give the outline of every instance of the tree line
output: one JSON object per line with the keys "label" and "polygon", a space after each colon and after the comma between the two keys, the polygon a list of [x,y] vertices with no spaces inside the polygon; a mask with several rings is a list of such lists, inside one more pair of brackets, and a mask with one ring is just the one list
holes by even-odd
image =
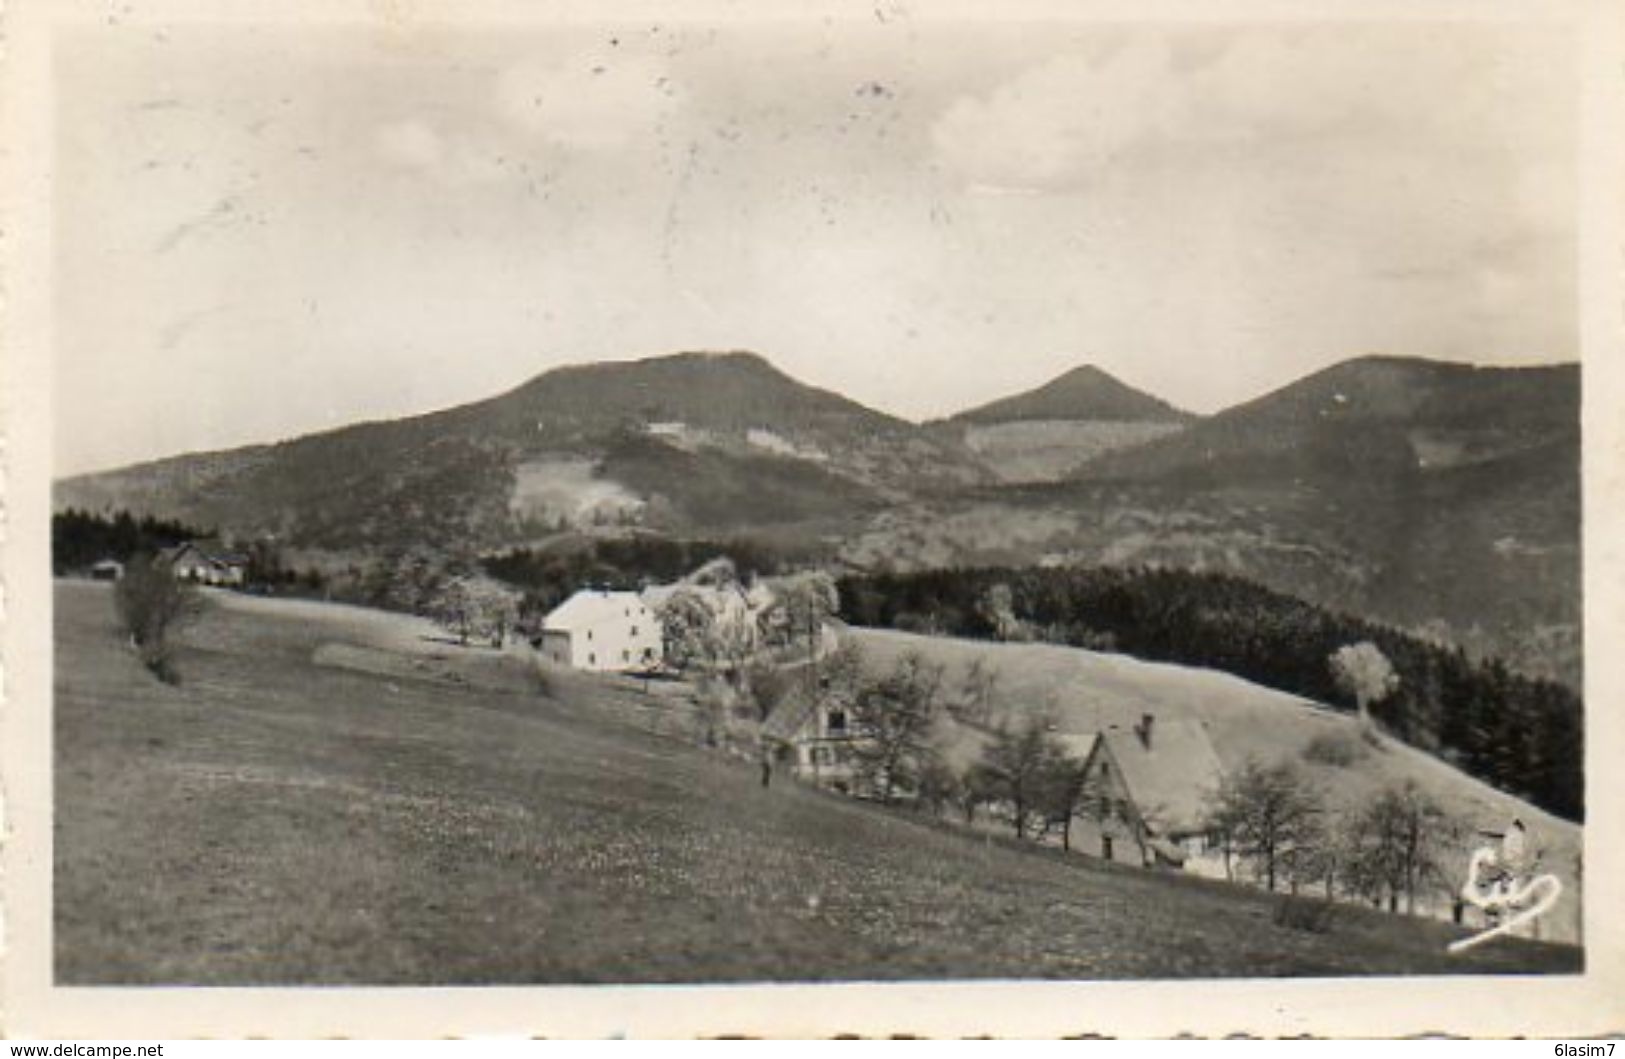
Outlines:
{"label": "tree line", "polygon": [[162,519],[151,516],[134,516],[127,510],[105,515],[69,508],[52,516],[52,568],[56,575],[86,572],[96,563],[107,558],[126,564],[138,554],[151,554],[187,541],[207,537],[206,531],[179,521]]}
{"label": "tree line", "polygon": [[[54,575],[85,574],[98,562],[109,558],[127,566],[157,556],[160,552],[186,542],[210,540],[215,532],[175,520],[168,520],[150,516],[136,516],[125,510],[101,514],[71,508],[52,515],[52,560]],[[260,539],[242,543],[231,550],[243,559],[244,587],[251,590],[318,595],[325,589],[326,576],[314,566],[300,571],[285,561],[281,547],[271,539]]]}
{"label": "tree line", "polygon": [[[1334,612],[1231,575],[1154,568],[1074,567],[953,569],[852,575],[840,579],[841,618],[854,624],[984,639],[1030,640],[1132,654],[1144,658],[1226,671],[1263,685],[1348,709],[1362,708],[1389,733],[1451,762],[1470,774],[1571,820],[1583,819],[1583,706],[1579,695],[1564,685],[1515,673],[1498,659],[1472,660],[1458,647],[1435,643],[1368,620]],[[1357,687],[1326,664],[1329,657],[1355,642],[1370,642],[1391,664],[1397,679],[1376,701],[1361,702]]]}

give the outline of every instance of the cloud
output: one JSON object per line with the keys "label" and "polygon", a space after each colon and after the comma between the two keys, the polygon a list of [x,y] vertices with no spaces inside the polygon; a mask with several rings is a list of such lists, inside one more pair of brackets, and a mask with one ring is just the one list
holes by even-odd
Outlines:
{"label": "cloud", "polygon": [[1166,44],[1126,47],[1098,63],[1082,55],[1064,55],[1033,67],[982,96],[964,96],[949,105],[932,127],[931,136],[938,159],[974,186],[1006,190],[1056,188],[1087,177],[1139,143],[1176,127],[1182,103],[1167,87],[1174,76]]}
{"label": "cloud", "polygon": [[499,113],[518,128],[563,147],[584,150],[612,150],[657,131],[660,123],[680,110],[683,100],[662,63],[653,57],[612,55],[600,58],[584,56],[565,64],[513,66],[502,73],[496,87],[496,103]]}
{"label": "cloud", "polygon": [[1205,152],[1338,139],[1380,149],[1418,149],[1474,153],[1512,148],[1533,157],[1554,146],[1547,138],[1561,119],[1513,88],[1540,74],[1536,49],[1520,55],[1514,43],[1421,33],[1385,37],[1374,30],[1334,33],[1275,32],[1209,40],[1199,61],[1190,60],[1191,41],[1163,34],[1139,38],[1102,54],[1063,54],[1030,67],[984,93],[959,97],[944,108],[930,131],[936,160],[971,186],[1060,190],[1091,182],[1113,166],[1156,159],[1174,165],[1200,159]]}

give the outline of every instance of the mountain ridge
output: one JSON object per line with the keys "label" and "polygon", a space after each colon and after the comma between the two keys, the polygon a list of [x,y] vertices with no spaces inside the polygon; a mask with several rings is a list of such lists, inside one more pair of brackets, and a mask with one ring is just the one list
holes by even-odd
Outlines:
{"label": "mountain ridge", "polygon": [[362,423],[266,445],[174,457],[57,481],[54,507],[153,515],[309,550],[356,555],[417,546],[479,553],[534,545],[558,534],[636,528],[688,539],[758,538],[861,568],[1050,563],[1157,564],[1230,571],[1276,589],[1507,657],[1526,671],[1579,683],[1579,365],[1497,368],[1412,358],[1366,357],[1340,362],[1216,414],[1173,422],[940,420],[920,426],[794,379],[755,353],[694,353],[553,369],[486,400],[407,418]]}

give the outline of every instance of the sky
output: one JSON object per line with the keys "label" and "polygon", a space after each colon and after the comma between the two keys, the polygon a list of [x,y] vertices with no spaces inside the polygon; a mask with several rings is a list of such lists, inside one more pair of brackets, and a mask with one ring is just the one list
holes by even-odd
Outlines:
{"label": "sky", "polygon": [[1194,412],[1216,411],[1351,356],[1380,352],[1512,365],[1577,359],[1576,84],[1571,40],[1557,30],[1523,24],[962,23],[914,19],[880,6],[848,18],[709,23],[621,22],[392,33],[343,28],[114,25],[65,33],[56,53],[54,471],[62,475],[442,408],[494,395],[557,365],[695,350],[754,349],[796,378],[912,420],[940,416],[1030,387],[1086,362]]}

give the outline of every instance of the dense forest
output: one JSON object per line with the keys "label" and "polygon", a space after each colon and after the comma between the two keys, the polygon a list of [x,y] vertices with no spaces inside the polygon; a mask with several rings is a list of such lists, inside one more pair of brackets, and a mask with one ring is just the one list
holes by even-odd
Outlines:
{"label": "dense forest", "polygon": [[106,558],[126,562],[135,554],[156,552],[183,542],[208,536],[205,531],[179,522],[162,520],[147,516],[138,518],[123,510],[111,515],[100,515],[89,512],[70,509],[52,516],[52,568],[56,575],[88,571],[93,564]]}
{"label": "dense forest", "polygon": [[1232,576],[1163,569],[1082,568],[962,569],[848,576],[840,581],[841,616],[850,623],[977,638],[1034,640],[1128,653],[1143,658],[1217,669],[1287,692],[1352,709],[1356,703],[1335,681],[1328,657],[1344,645],[1374,642],[1400,677],[1397,689],[1370,708],[1373,716],[1389,733],[1455,764],[1469,773],[1571,820],[1583,818],[1583,705],[1578,695],[1563,685],[1518,675],[1496,659],[1472,661],[1460,649],[1429,642],[1393,628],[1330,611]]}

